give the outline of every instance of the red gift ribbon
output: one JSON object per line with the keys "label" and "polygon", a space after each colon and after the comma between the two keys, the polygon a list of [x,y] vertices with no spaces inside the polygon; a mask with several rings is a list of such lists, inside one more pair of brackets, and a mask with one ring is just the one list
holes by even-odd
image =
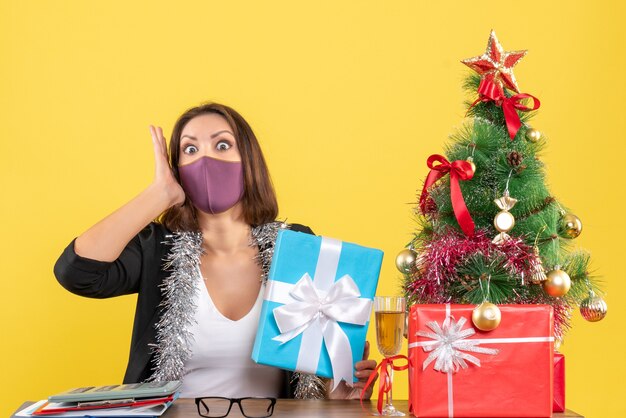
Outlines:
{"label": "red gift ribbon", "polygon": [[[509,135],[512,141],[522,125],[519,115],[516,110],[527,112],[540,108],[540,100],[530,94],[522,93],[510,97],[506,97],[501,86],[497,85],[492,79],[486,78],[481,81],[478,90],[479,97],[470,107],[470,109],[478,103],[483,102],[494,101],[496,105],[502,107]],[[533,100],[533,107],[528,107],[523,104],[521,100],[529,98]]]}
{"label": "red gift ribbon", "polygon": [[[361,406],[365,410],[363,403],[363,397],[367,389],[374,381],[379,373],[380,374],[378,400],[377,401],[377,411],[382,415],[383,399],[385,397],[388,401],[389,393],[392,388],[392,383],[390,377],[390,369],[400,371],[408,369],[410,360],[405,355],[398,355],[384,358],[377,366],[374,371],[376,373],[371,373],[364,387],[361,392],[360,398]],[[404,365],[400,366],[393,364],[394,360],[405,360],[408,362]]]}
{"label": "red gift ribbon", "polygon": [[[426,213],[427,202],[429,195],[428,190],[435,182],[446,174],[450,172],[450,189],[452,206],[457,220],[463,232],[468,236],[472,236],[474,233],[475,226],[465,203],[459,184],[459,180],[468,180],[472,178],[474,174],[470,163],[464,160],[457,160],[451,163],[443,156],[438,154],[432,154],[427,161],[427,165],[431,170],[427,177],[420,198],[420,206],[422,213]],[[434,165],[435,161],[440,164]]]}

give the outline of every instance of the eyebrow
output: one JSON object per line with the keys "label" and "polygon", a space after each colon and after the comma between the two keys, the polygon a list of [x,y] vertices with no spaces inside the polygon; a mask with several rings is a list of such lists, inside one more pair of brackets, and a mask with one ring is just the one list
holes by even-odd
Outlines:
{"label": "eyebrow", "polygon": [[[227,130],[223,130],[212,134],[210,137],[212,139],[222,133],[228,133],[232,135],[234,138],[234,134],[231,131]],[[197,140],[197,138],[193,136],[185,134],[181,136],[181,139],[185,137],[187,137],[191,139],[192,140]]]}

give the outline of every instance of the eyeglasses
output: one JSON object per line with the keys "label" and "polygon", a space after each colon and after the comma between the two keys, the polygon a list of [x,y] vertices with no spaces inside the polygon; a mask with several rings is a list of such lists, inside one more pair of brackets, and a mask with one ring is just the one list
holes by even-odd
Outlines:
{"label": "eyeglasses", "polygon": [[215,418],[226,417],[229,413],[234,403],[238,404],[240,410],[244,417],[253,418],[261,418],[270,417],[273,413],[274,407],[276,402],[276,398],[251,397],[239,398],[210,397],[194,398],[200,416],[210,418]]}

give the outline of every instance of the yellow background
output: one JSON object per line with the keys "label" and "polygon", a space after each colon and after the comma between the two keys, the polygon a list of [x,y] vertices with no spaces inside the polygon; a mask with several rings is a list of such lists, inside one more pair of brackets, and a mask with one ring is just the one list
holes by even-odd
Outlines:
{"label": "yellow background", "polygon": [[[282,218],[312,226],[316,233],[381,248],[386,252],[378,294],[399,293],[399,277],[393,260],[416,226],[410,213],[426,173],[425,157],[442,151],[447,137],[464,119],[462,80],[469,71],[458,61],[483,53],[491,27],[507,50],[529,49],[515,71],[521,90],[538,96],[543,103],[534,125],[550,138],[545,154],[551,191],[583,220],[585,230],[575,244],[592,251],[594,270],[603,278],[610,310],[605,321],[591,325],[574,313],[573,328],[562,348],[567,360],[567,406],[589,417],[620,417],[626,414],[624,400],[625,286],[623,247],[623,188],[624,140],[625,8],[621,1],[518,2],[334,1],[308,2],[197,1],[165,2],[4,1],[0,2],[0,117],[2,132],[0,161],[1,221],[0,257],[2,263],[0,317],[2,321],[0,415],[7,416],[25,400],[36,400],[77,385],[120,383],[126,366],[136,296],[104,300],[83,299],[63,290],[51,273],[55,260],[71,239],[140,192],[152,180],[153,160],[148,124],[162,125],[168,137],[176,117],[188,107],[210,99],[232,105],[248,119],[262,143],[279,197]],[[408,397],[405,375],[397,374],[395,398]]]}

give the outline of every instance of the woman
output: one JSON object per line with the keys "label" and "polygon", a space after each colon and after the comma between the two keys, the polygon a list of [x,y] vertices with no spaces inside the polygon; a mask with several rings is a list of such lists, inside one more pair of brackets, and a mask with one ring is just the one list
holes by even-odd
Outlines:
{"label": "woman", "polygon": [[[70,243],[55,264],[54,271],[59,282],[71,292],[85,297],[102,298],[138,293],[129,360],[123,383],[160,380],[182,380],[181,397],[212,396],[238,397],[252,396],[294,397],[320,397],[331,382],[310,376],[255,364],[250,357],[260,311],[264,284],[277,232],[280,227],[311,233],[308,227],[296,224],[288,225],[275,222],[278,211],[276,199],[265,161],[256,137],[247,122],[233,109],[215,102],[188,109],[175,123],[169,147],[169,157],[162,128],[150,126],[154,149],[156,170],[153,182],[135,198],[93,226]],[[356,398],[375,367],[375,361],[368,359],[370,344],[366,344],[363,360],[357,363],[355,375],[359,380],[352,389],[342,382],[327,398]]]}

